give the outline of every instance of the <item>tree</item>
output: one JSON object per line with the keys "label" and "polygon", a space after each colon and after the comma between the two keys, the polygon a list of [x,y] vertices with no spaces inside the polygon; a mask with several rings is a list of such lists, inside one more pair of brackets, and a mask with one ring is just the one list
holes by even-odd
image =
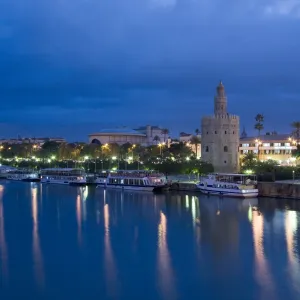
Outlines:
{"label": "tree", "polygon": [[242,163],[242,169],[246,170],[247,169],[253,169],[257,166],[258,160],[257,155],[251,152],[250,152],[245,155],[244,156],[241,161]]}
{"label": "tree", "polygon": [[58,153],[58,151],[60,144],[54,141],[46,141],[42,146],[41,153],[42,157],[46,158],[47,157],[55,156],[56,157]]}
{"label": "tree", "polygon": [[160,137],[156,135],[155,137],[154,135],[153,141],[155,141],[157,145],[160,141]]}
{"label": "tree", "polygon": [[254,127],[258,132],[258,135],[259,137],[261,132],[264,128],[264,124],[263,126],[264,120],[264,115],[262,114],[257,114],[255,118],[256,123]]}
{"label": "tree", "polygon": [[295,137],[298,145],[300,138],[300,121],[296,121],[291,124],[291,125],[293,129],[294,129],[293,134]]}
{"label": "tree", "polygon": [[169,133],[169,130],[165,128],[166,129],[162,129],[161,132],[164,136],[164,143],[166,141],[166,137]]}
{"label": "tree", "polygon": [[197,128],[195,131],[196,136],[198,136],[200,134],[200,130]]}
{"label": "tree", "polygon": [[195,146],[195,150],[196,158],[198,157],[198,145],[199,145],[201,141],[200,140],[197,136],[192,136],[191,140],[190,141],[191,145],[194,145]]}

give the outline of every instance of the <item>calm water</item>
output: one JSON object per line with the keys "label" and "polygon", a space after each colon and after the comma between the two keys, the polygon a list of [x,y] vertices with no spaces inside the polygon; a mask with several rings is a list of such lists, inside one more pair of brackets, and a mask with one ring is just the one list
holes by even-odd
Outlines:
{"label": "calm water", "polygon": [[251,210],[248,200],[208,198],[182,194],[166,194],[154,195],[150,193],[107,191],[90,187],[85,189],[65,186],[7,182],[0,182],[0,299],[122,299],[126,300],[143,299],[242,299],[300,299],[300,238],[299,234],[300,220],[300,202],[266,199],[257,201],[261,212]]}

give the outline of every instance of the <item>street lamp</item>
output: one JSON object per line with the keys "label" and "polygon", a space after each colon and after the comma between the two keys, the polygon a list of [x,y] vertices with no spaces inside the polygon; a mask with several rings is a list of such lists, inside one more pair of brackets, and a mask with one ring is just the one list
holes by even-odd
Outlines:
{"label": "street lamp", "polygon": [[258,162],[260,159],[259,160],[260,155],[259,157],[260,153],[260,145],[262,144],[261,140],[257,139],[256,138],[255,143],[257,143],[258,153]]}
{"label": "street lamp", "polygon": [[292,173],[293,171],[293,183],[295,180],[295,171],[293,169]]}

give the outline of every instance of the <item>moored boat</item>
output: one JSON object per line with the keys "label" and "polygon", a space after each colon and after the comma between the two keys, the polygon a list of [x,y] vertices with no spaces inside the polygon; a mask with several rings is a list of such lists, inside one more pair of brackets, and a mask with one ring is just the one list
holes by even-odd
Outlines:
{"label": "moored boat", "polygon": [[235,197],[248,198],[254,198],[258,196],[257,181],[255,175],[240,174],[220,173],[216,173],[214,174],[210,174],[206,176],[201,177],[200,181],[197,185],[201,192],[205,194],[214,195]]}
{"label": "moored boat", "polygon": [[110,188],[122,189],[126,190],[153,191],[159,191],[168,190],[169,186],[168,186],[166,177],[164,174],[152,171],[136,170],[117,170],[119,171],[105,172],[96,176],[95,182],[97,185],[97,187]]}
{"label": "moored boat", "polygon": [[49,168],[45,169],[41,169],[41,182],[43,183],[56,184],[77,185],[86,185],[87,181],[86,180],[86,175],[85,171],[81,169],[71,168]]}
{"label": "moored boat", "polygon": [[6,179],[14,181],[34,182],[39,182],[40,180],[38,172],[29,170],[12,170],[14,171],[9,171],[7,174]]}

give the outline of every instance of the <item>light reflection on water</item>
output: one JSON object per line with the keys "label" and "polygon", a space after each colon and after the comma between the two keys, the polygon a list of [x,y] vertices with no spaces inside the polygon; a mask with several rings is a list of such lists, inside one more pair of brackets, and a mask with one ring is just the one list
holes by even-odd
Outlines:
{"label": "light reflection on water", "polygon": [[8,283],[9,276],[8,271],[8,267],[7,262],[8,264],[8,258],[6,241],[5,234],[4,219],[3,200],[3,194],[5,187],[2,185],[0,185],[0,254],[1,259],[0,263],[1,271],[1,276],[0,278],[2,278],[4,284]]}
{"label": "light reflection on water", "polygon": [[[232,299],[254,300],[259,299],[285,299],[300,299],[299,281],[300,275],[299,236],[300,202],[295,202],[270,199],[252,200],[222,199],[211,197],[172,193],[158,194],[97,189],[93,187],[81,188],[62,186],[45,186],[22,183],[5,183],[0,185],[0,263],[1,277],[0,286],[7,286],[6,290],[0,289],[1,300],[21,295],[29,299],[39,299],[40,291],[50,295],[50,299],[64,300],[67,296],[73,299],[93,298],[112,299],[198,299],[209,292],[211,299],[222,299],[225,294]],[[17,240],[22,236],[22,249],[16,252]],[[18,294],[18,288],[23,290],[23,294]],[[285,275],[280,275],[284,269]]]}

